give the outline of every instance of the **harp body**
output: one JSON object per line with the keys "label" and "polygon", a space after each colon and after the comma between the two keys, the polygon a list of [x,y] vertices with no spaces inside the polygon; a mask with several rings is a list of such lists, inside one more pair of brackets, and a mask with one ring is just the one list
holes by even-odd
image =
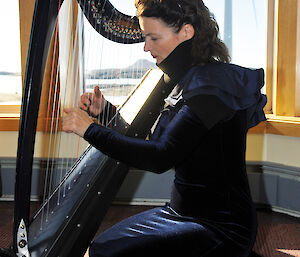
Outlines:
{"label": "harp body", "polygon": [[[110,158],[91,146],[90,145],[66,173],[63,179],[42,205],[31,221],[29,217],[31,182],[34,147],[39,106],[47,56],[56,24],[57,16],[61,4],[60,0],[36,0],[26,67],[19,133],[16,176],[13,251],[20,256],[48,256],[55,257],[70,256],[74,257],[83,255],[94,236],[103,218],[128,171],[128,167],[124,164]],[[126,116],[126,106],[134,106],[140,97],[139,92],[147,90],[149,94],[140,105],[136,106],[134,115],[129,118],[128,126],[119,127],[118,131],[126,136],[145,138],[159,114],[165,98],[169,93],[173,86],[169,84],[165,84],[161,75],[156,75],[152,72],[144,77],[144,81],[155,75],[158,83],[149,88],[149,82],[138,85],[121,107],[120,112]],[[79,0],[78,3],[92,26],[102,35],[114,42],[131,44],[143,41],[143,37],[137,26],[137,21],[128,16],[121,14],[107,1],[101,1]],[[57,204],[57,197],[64,194],[64,200]],[[120,18],[116,20],[109,19],[115,15]],[[43,212],[47,208],[47,215]],[[116,124],[113,119],[111,124]]]}

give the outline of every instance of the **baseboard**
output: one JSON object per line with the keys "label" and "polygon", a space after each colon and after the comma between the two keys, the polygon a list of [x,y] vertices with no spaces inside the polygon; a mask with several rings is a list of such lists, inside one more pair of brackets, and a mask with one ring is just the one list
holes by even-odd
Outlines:
{"label": "baseboard", "polygon": [[263,163],[247,163],[247,167],[250,187],[252,195],[253,201],[257,204],[261,204],[269,206],[278,212],[286,213],[293,216],[300,214],[300,203],[299,199],[300,191],[300,168],[296,167],[292,167],[284,165],[273,163],[269,163],[265,162]]}
{"label": "baseboard", "polygon": [[300,213],[299,211],[295,211],[279,207],[273,206],[272,205],[271,210],[274,212],[285,214],[289,215],[290,216],[297,217],[295,218],[300,218]]}
{"label": "baseboard", "polygon": [[[299,199],[300,191],[300,168],[288,166],[280,164],[267,162],[247,162],[247,167],[250,187],[253,199],[255,203],[271,207],[273,211],[284,213],[298,217],[300,216],[300,203]],[[174,178],[174,171],[171,170],[162,174],[156,174],[140,170],[132,169],[127,176],[115,199],[114,203],[134,205],[147,205],[160,206],[168,202],[171,193],[171,189]],[[15,159],[1,157],[0,160],[1,167],[2,193],[1,201],[13,201],[15,174]],[[39,201],[38,193],[39,175],[41,170],[43,159],[35,159],[33,164],[32,201]],[[60,161],[55,159],[55,164],[60,168]]]}
{"label": "baseboard", "polygon": [[[0,197],[0,201],[4,201],[9,202],[14,201],[14,195],[6,195],[4,194]],[[30,199],[30,201],[35,202],[39,201],[39,197],[35,195],[32,195]]]}

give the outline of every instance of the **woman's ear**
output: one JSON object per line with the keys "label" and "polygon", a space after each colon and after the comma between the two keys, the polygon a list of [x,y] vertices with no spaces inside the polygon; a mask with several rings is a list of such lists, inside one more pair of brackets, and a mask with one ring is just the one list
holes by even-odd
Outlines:
{"label": "woman's ear", "polygon": [[185,40],[189,40],[190,39],[194,36],[195,32],[193,25],[189,24],[184,24],[182,28],[181,27],[182,36],[183,36]]}

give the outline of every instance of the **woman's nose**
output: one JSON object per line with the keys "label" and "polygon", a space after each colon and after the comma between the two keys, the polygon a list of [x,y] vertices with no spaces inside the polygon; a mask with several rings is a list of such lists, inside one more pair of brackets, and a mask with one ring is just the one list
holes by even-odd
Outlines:
{"label": "woman's nose", "polygon": [[144,51],[146,52],[150,51],[150,45],[146,37],[144,45]]}

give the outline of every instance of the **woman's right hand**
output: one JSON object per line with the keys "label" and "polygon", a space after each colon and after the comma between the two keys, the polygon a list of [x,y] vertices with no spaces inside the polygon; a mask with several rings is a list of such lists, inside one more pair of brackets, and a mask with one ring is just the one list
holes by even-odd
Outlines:
{"label": "woman's right hand", "polygon": [[107,102],[105,99],[98,86],[95,86],[94,91],[94,93],[85,93],[81,95],[80,106],[81,109],[86,111],[87,112],[91,115],[95,117],[99,115],[103,110],[105,107],[107,103]]}

